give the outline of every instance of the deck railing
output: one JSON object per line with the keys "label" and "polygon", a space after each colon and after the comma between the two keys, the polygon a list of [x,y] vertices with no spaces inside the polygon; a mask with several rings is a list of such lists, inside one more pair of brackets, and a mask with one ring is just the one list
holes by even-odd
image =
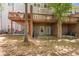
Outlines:
{"label": "deck railing", "polygon": [[72,18],[68,18],[63,21],[66,23],[77,23],[78,19],[79,18],[70,17]]}
{"label": "deck railing", "polygon": [[24,13],[16,12],[9,12],[8,17],[13,20],[24,20]]}
{"label": "deck railing", "polygon": [[[33,19],[33,21],[38,21],[51,22],[56,22],[56,19],[50,14],[45,14],[35,13],[30,14],[34,17],[32,17]],[[24,20],[24,13],[16,12],[9,12],[9,15],[8,15],[11,20]],[[67,18],[67,16],[64,20],[64,23],[76,23],[78,20],[78,18],[73,17]],[[29,14],[28,13],[28,15],[29,15]]]}
{"label": "deck railing", "polygon": [[45,8],[33,7],[33,13],[45,14],[52,14],[53,13],[51,9],[47,8]]}
{"label": "deck railing", "polygon": [[[33,13],[32,16],[33,14],[33,20],[36,21],[47,21],[45,22],[49,21],[52,22],[54,19],[52,15],[42,14]],[[9,19],[14,20],[24,20],[24,16],[25,18],[24,13],[16,12],[9,12],[9,16],[8,14]],[[31,16],[30,15],[29,13],[28,16],[29,20]]]}
{"label": "deck railing", "polygon": [[36,21],[40,21],[51,22],[55,21],[54,17],[51,15],[42,15],[38,14],[40,15],[34,14],[33,15],[33,20]]}

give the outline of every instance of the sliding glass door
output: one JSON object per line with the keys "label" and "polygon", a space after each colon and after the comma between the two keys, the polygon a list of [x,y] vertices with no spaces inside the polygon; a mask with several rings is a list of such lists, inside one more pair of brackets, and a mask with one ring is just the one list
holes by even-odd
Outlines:
{"label": "sliding glass door", "polygon": [[39,26],[34,26],[33,34],[37,36],[50,36],[51,34],[51,26],[41,25]]}

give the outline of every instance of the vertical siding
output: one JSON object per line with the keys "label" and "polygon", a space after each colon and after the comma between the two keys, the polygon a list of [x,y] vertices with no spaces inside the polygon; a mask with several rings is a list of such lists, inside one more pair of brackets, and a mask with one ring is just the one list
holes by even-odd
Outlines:
{"label": "vertical siding", "polygon": [[2,4],[3,5],[2,16],[2,30],[7,31],[8,29],[7,30],[8,26],[8,20],[9,22],[8,17],[8,4],[4,4],[6,3]]}

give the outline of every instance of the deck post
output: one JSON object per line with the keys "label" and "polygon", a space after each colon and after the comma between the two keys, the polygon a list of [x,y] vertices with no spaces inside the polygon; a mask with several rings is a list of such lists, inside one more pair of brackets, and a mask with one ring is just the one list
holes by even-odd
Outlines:
{"label": "deck post", "polygon": [[32,6],[30,6],[30,15],[29,13],[30,19],[28,20],[29,26],[29,35],[32,40],[33,34],[33,22],[32,11]]}
{"label": "deck post", "polygon": [[13,34],[13,21],[11,21],[11,34]]}
{"label": "deck post", "polygon": [[32,39],[32,34],[33,36],[32,32],[33,34],[33,22],[32,21],[28,21],[29,30],[28,28],[29,32],[30,33],[28,33],[30,38]]}

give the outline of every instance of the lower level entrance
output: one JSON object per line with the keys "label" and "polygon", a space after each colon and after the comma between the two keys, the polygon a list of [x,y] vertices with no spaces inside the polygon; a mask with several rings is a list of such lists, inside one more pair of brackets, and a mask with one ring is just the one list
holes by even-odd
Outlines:
{"label": "lower level entrance", "polygon": [[33,28],[33,35],[34,37],[39,36],[50,36],[52,34],[51,31],[51,26],[47,25],[35,25]]}

